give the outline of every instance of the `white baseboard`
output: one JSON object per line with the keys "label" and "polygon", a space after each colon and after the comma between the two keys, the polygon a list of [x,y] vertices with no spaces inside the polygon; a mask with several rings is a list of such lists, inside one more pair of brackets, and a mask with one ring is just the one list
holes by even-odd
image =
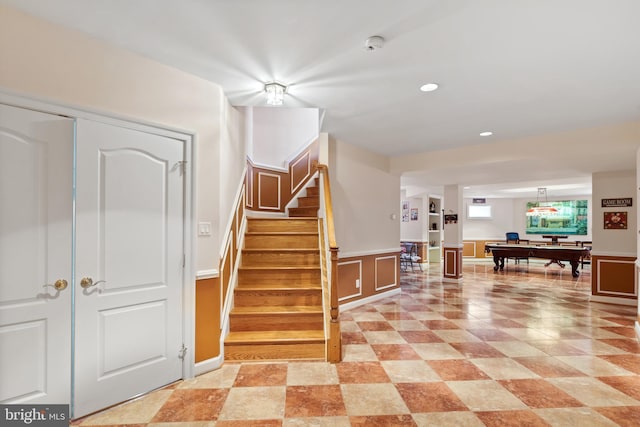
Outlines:
{"label": "white baseboard", "polygon": [[339,305],[339,310],[347,310],[358,307],[362,305],[366,304],[401,293],[401,288],[397,288],[391,290],[354,301]]}
{"label": "white baseboard", "polygon": [[194,367],[194,374],[195,376],[203,374],[220,368],[224,362],[222,354],[218,356],[201,362],[196,363]]}
{"label": "white baseboard", "polygon": [[637,300],[633,299],[621,298],[601,296],[596,296],[592,295],[590,298],[590,301],[604,303],[621,305],[630,306],[637,306],[638,302]]}

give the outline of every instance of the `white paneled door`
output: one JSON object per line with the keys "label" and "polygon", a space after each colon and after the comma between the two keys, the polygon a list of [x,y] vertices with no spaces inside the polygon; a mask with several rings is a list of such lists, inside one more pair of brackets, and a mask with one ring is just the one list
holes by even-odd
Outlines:
{"label": "white paneled door", "polygon": [[78,417],[182,378],[182,281],[184,260],[183,241],[183,175],[184,142],[167,137],[80,119],[77,123],[76,246],[76,291],[74,416]]}
{"label": "white paneled door", "polygon": [[185,141],[166,136],[84,119],[73,119],[8,106],[0,105],[0,403],[71,403],[75,419],[182,378],[183,319],[182,308],[184,257],[184,163]]}
{"label": "white paneled door", "polygon": [[70,402],[72,234],[73,119],[0,105],[0,403],[19,403],[30,404]]}

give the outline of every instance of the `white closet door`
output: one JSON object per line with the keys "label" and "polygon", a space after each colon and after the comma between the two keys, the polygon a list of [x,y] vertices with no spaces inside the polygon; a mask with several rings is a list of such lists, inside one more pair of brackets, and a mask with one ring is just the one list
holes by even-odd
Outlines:
{"label": "white closet door", "polygon": [[180,355],[182,344],[183,230],[183,175],[184,141],[86,120],[77,121],[76,258],[75,384],[74,417],[79,417],[182,378],[182,362]]}
{"label": "white closet door", "polygon": [[[72,239],[73,120],[0,104],[0,403],[70,403]],[[59,289],[53,287],[57,281]]]}

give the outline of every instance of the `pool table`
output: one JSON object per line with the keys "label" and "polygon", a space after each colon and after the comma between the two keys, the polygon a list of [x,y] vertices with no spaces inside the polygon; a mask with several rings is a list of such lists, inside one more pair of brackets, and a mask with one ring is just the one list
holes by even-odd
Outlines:
{"label": "pool table", "polygon": [[548,245],[549,246],[541,245],[505,244],[496,243],[485,245],[485,252],[493,254],[493,259],[495,264],[494,271],[504,270],[504,259],[514,257],[523,257],[547,259],[557,262],[563,266],[559,261],[568,261],[572,268],[572,273],[573,277],[579,277],[578,266],[581,259],[589,254],[589,249],[584,247],[580,247]]}

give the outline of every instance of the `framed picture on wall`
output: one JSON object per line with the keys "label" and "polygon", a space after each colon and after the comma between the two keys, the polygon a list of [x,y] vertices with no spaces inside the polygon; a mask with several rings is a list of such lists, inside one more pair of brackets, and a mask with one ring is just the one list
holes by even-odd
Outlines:
{"label": "framed picture on wall", "polygon": [[409,220],[409,212],[410,206],[409,201],[403,201],[402,204],[402,222],[408,222]]}
{"label": "framed picture on wall", "polygon": [[418,208],[411,208],[411,221],[417,221],[418,219]]}
{"label": "framed picture on wall", "polygon": [[627,229],[627,211],[621,211],[619,212],[604,212],[604,229]]}

